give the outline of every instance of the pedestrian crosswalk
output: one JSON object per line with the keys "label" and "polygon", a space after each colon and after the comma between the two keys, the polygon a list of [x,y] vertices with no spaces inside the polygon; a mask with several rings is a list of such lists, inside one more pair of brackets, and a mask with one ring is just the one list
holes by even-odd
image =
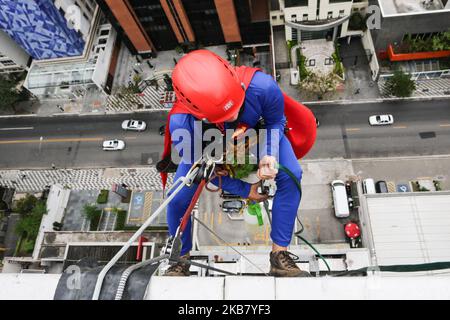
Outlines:
{"label": "pedestrian crosswalk", "polygon": [[162,189],[160,176],[154,167],[149,167],[145,168],[87,169],[69,169],[47,170],[4,170],[0,171],[0,185],[14,188],[19,192],[40,192],[47,186],[55,184],[60,184],[67,188],[75,190],[91,190],[110,189],[114,183],[120,184],[125,183],[131,190],[149,190],[154,191]]}
{"label": "pedestrian crosswalk", "polygon": [[[416,83],[416,89],[412,96],[415,97],[425,97],[446,96],[450,96],[450,78],[441,78],[437,79],[417,80]],[[378,82],[379,87],[381,96],[381,98],[391,98],[391,96],[386,93],[386,82],[384,79],[380,79]]]}

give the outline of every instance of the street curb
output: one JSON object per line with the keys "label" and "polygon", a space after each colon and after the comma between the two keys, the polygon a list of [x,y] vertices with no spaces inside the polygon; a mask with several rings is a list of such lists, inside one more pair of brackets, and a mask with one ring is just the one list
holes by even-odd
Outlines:
{"label": "street curb", "polygon": [[15,118],[30,117],[38,117],[38,115],[36,114],[25,114],[23,115],[1,115],[0,118],[1,119]]}
{"label": "street curb", "polygon": [[328,105],[333,104],[337,105],[352,104],[357,104],[380,103],[386,102],[405,101],[429,101],[439,99],[446,99],[444,100],[450,99],[450,95],[446,95],[442,96],[419,97],[397,98],[384,98],[372,99],[350,100],[336,100],[320,101],[316,101],[302,102],[302,104],[309,105]]}
{"label": "street curb", "polygon": [[412,156],[404,156],[390,157],[370,158],[354,158],[349,160],[359,162],[374,161],[389,161],[408,160],[412,160],[410,161],[419,160],[423,160],[430,159],[428,160],[445,159],[450,159],[450,154],[444,154],[440,155],[432,155]]}
{"label": "street curb", "polygon": [[[450,100],[450,96],[448,95],[446,96],[416,97],[406,98],[388,98],[353,100],[336,100],[318,101],[314,101],[302,102],[303,105],[320,106],[325,105],[329,106],[331,105],[340,106],[352,104],[368,104],[388,102],[405,101],[429,101],[439,99]],[[48,117],[73,116],[77,116],[81,117],[88,116],[98,116],[121,115],[134,114],[138,113],[142,113],[169,112],[171,109],[148,109],[144,110],[121,111],[103,112],[96,112],[74,113],[56,113],[48,115],[31,114],[17,115],[4,115],[0,116],[0,119],[16,118],[31,117]]]}

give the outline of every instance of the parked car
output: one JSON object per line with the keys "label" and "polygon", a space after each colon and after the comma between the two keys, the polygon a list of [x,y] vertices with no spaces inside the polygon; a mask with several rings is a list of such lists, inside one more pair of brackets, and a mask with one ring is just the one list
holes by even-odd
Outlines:
{"label": "parked car", "polygon": [[345,185],[347,195],[350,197],[352,196],[352,183],[349,181],[347,181]]}
{"label": "parked car", "polygon": [[348,196],[347,196],[344,182],[340,180],[336,180],[331,183],[331,185],[334,205],[335,215],[338,218],[344,218],[349,216],[350,214],[348,202]]}
{"label": "parked car", "polygon": [[226,213],[231,212],[239,212],[244,208],[245,204],[243,200],[224,200],[221,205],[222,209],[222,211]]}
{"label": "parked car", "polygon": [[370,178],[363,180],[363,192],[366,194],[375,194],[376,192],[374,180]]}
{"label": "parked car", "polygon": [[388,189],[386,181],[377,181],[375,185],[376,191],[378,193],[388,193]]}
{"label": "parked car", "polygon": [[392,115],[388,114],[390,115],[373,115],[369,117],[369,121],[370,125],[375,126],[387,125],[391,125],[394,123],[394,119]]}
{"label": "parked car", "polygon": [[125,148],[125,143],[124,141],[115,139],[116,140],[107,140],[103,142],[103,150],[106,151],[117,151],[124,150]]}
{"label": "parked car", "polygon": [[140,120],[126,120],[122,122],[122,129],[128,131],[145,131],[147,126],[145,122]]}

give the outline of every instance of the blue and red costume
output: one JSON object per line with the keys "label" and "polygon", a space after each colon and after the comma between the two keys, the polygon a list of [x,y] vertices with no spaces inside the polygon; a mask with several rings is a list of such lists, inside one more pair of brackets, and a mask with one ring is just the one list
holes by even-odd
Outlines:
{"label": "blue and red costume", "polygon": [[[267,140],[267,148],[265,154],[274,156],[280,164],[290,170],[300,182],[302,177],[302,169],[297,159],[303,156],[312,146],[315,140],[315,121],[311,111],[283,93],[271,76],[257,70],[253,70],[248,80],[243,108],[238,122],[252,129],[262,117],[266,129],[279,132],[275,136],[280,141],[271,141],[269,133]],[[295,220],[301,197],[301,193],[296,186],[296,182],[283,171],[279,171],[275,179],[277,187],[272,209],[272,227],[271,236],[273,243],[286,248],[290,243],[294,228]],[[170,235],[174,236],[182,218],[197,188],[197,184],[189,187],[184,187],[172,200],[167,209],[167,217]],[[195,137],[194,122],[200,120],[185,111],[171,113],[169,120],[169,130],[171,134],[178,129],[187,130],[192,138],[191,144],[193,149],[194,139],[201,139],[201,137]],[[249,195],[251,184],[227,176],[222,178],[222,189],[228,192],[245,198]],[[181,162],[178,166],[174,181],[187,174],[193,163],[192,155],[182,154],[180,142],[172,139],[172,143],[181,156]],[[190,219],[182,236],[182,247],[181,256],[186,254],[192,249],[191,222]],[[294,129],[285,135],[285,126]],[[217,178],[211,182],[218,185]],[[289,120],[287,125],[286,115]],[[166,150],[168,141],[166,139]],[[295,146],[294,150],[291,143]]]}

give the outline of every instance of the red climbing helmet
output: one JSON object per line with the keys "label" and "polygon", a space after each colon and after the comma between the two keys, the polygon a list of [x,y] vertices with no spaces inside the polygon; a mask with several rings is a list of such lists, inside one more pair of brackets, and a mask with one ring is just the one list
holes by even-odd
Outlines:
{"label": "red climbing helmet", "polygon": [[218,123],[226,121],[236,115],[239,111],[245,99],[245,89],[233,67],[227,61],[210,51],[206,50],[197,50],[189,53],[179,60],[172,74],[173,86],[178,100],[185,105],[196,118],[205,119],[213,123]]}

